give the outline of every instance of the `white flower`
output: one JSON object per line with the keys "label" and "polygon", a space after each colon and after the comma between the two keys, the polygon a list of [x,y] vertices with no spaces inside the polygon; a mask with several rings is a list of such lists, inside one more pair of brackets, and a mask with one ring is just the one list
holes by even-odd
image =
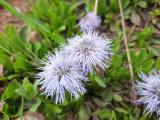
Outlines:
{"label": "white flower", "polygon": [[99,35],[99,33],[95,32],[87,32],[89,33],[84,33],[80,36],[78,36],[78,35],[72,38],[68,39],[68,45],[64,47],[64,53],[66,54],[75,61],[82,67],[83,71],[89,72],[93,72],[93,68],[95,68],[98,70],[99,70],[98,68],[105,70],[106,67],[110,67],[109,66],[111,58],[112,51],[111,47],[111,43],[110,39],[109,39],[104,35]]}
{"label": "white flower", "polygon": [[69,93],[77,99],[79,98],[80,94],[82,94],[86,91],[83,85],[82,81],[87,81],[87,78],[84,77],[78,65],[77,65],[69,58],[64,57],[61,52],[56,52],[54,56],[53,54],[48,55],[48,56],[47,60],[43,61],[44,67],[39,68],[42,70],[41,72],[37,74],[37,77],[41,86],[41,90],[43,90],[43,95],[44,93],[47,97],[49,96],[53,98],[55,97],[55,102],[58,103],[63,103],[65,99],[65,91],[69,92]]}
{"label": "white flower", "polygon": [[101,21],[100,17],[98,16],[93,12],[90,12],[82,18],[80,19],[79,24],[81,31],[88,32],[89,31],[93,31],[97,29],[100,25]]}
{"label": "white flower", "polygon": [[156,112],[158,116],[159,114],[160,116],[160,75],[158,71],[157,73],[154,69],[153,71],[148,74],[150,75],[147,75],[142,72],[141,71],[140,77],[142,80],[142,82],[137,82],[136,86],[135,84],[136,90],[137,95],[140,95],[140,99],[137,102],[143,103],[146,107],[144,113],[146,114]]}

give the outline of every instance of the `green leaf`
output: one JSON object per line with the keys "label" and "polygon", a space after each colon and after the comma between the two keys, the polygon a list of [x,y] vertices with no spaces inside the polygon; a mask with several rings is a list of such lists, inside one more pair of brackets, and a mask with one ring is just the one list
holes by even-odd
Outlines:
{"label": "green leaf", "polygon": [[151,71],[155,62],[153,59],[152,59],[145,61],[143,65],[142,66],[142,70],[145,72],[147,72]]}
{"label": "green leaf", "polygon": [[116,109],[116,111],[118,111],[120,113],[128,114],[128,113],[125,109],[118,107],[114,109]]}
{"label": "green leaf", "polygon": [[11,25],[7,25],[5,28],[5,35],[4,33],[5,39],[9,42],[9,46],[11,49],[11,51],[15,52],[13,53],[20,52],[21,50],[25,50],[20,47],[24,47],[23,42],[24,44],[24,41],[22,42],[19,36],[18,35],[18,34],[15,27]]}
{"label": "green leaf", "polygon": [[14,91],[20,96],[25,97],[26,95],[26,93],[23,87],[19,88]]}
{"label": "green leaf", "polygon": [[101,2],[99,2],[98,9],[98,13],[102,15],[106,13],[107,5],[106,6],[106,1],[105,0],[101,0]]}
{"label": "green leaf", "polygon": [[30,41],[31,33],[31,28],[27,26],[23,26],[25,27],[22,27],[19,33],[20,37],[23,41],[28,41],[26,42]]}
{"label": "green leaf", "polygon": [[9,117],[9,115],[7,113],[3,112],[3,119],[1,120],[10,120]]}
{"label": "green leaf", "polygon": [[111,74],[114,78],[124,78],[122,77],[127,78],[125,77],[129,76],[129,72],[127,68],[121,67],[117,68],[119,69],[114,69]]}
{"label": "green leaf", "polygon": [[83,107],[81,107],[79,113],[79,120],[89,120],[90,118],[90,114],[88,109]]}
{"label": "green leaf", "polygon": [[20,114],[20,120],[24,119],[23,118],[23,114],[24,106],[24,97],[21,97],[21,101],[20,112],[19,110]]}
{"label": "green leaf", "polygon": [[28,77],[25,77],[23,80],[23,86],[25,90],[25,91],[30,92],[32,92],[32,85],[28,79]]}
{"label": "green leaf", "polygon": [[112,86],[113,89],[117,91],[121,91],[122,87],[123,86],[119,83],[114,83]]}
{"label": "green leaf", "polygon": [[112,114],[111,110],[104,108],[106,109],[100,109],[100,111],[98,111],[98,116],[102,119],[110,119]]}
{"label": "green leaf", "polygon": [[57,33],[53,32],[55,33],[52,33],[52,37],[53,35],[52,39],[53,37],[54,41],[56,41],[56,43],[60,44],[64,44],[65,42],[65,38],[61,35]]}
{"label": "green leaf", "polygon": [[100,107],[104,107],[109,103],[98,98],[94,97],[93,100],[96,105]]}
{"label": "green leaf", "polygon": [[38,93],[36,86],[35,86],[29,81],[27,77],[25,78],[24,78],[23,82],[23,86],[26,93],[26,96],[25,97],[29,99],[32,99],[32,97],[37,95]]}
{"label": "green leaf", "polygon": [[95,76],[95,80],[99,86],[105,88],[106,86],[102,79],[101,79],[97,76]]}
{"label": "green leaf", "polygon": [[45,104],[45,111],[48,112],[49,115],[50,113],[53,114],[53,112],[56,113],[61,113],[62,111],[63,110],[59,107],[55,105],[49,103]]}
{"label": "green leaf", "polygon": [[117,12],[119,10],[119,6],[117,0],[111,0],[110,3],[110,7],[113,11]]}
{"label": "green leaf", "polygon": [[124,101],[123,100],[123,99],[120,95],[116,94],[114,94],[113,97],[114,100],[120,102]]}
{"label": "green leaf", "polygon": [[37,86],[36,86],[31,83],[30,82],[27,77],[23,79],[23,86],[15,90],[16,93],[21,96],[26,98],[27,100],[31,100],[32,98],[38,94]]}
{"label": "green leaf", "polygon": [[14,61],[13,65],[15,72],[21,72],[22,70],[26,70],[30,68],[30,66],[26,60],[27,60],[27,57],[23,54],[19,52],[19,54],[18,52],[15,59],[15,63]]}
{"label": "green leaf", "polygon": [[112,66],[116,68],[120,67],[122,63],[122,56],[120,55],[114,55],[112,58]]}
{"label": "green leaf", "polygon": [[13,66],[12,61],[11,61],[9,56],[4,53],[1,53],[0,51],[0,64],[1,64],[6,68],[8,69],[6,70],[13,70]]}
{"label": "green leaf", "polygon": [[141,30],[143,31],[138,32],[137,36],[139,41],[148,39],[153,33],[153,27],[151,26],[147,27],[145,27],[145,28]]}
{"label": "green leaf", "polygon": [[147,2],[145,1],[138,1],[138,5],[143,8],[146,8],[147,6]]}
{"label": "green leaf", "polygon": [[[6,37],[4,33],[0,33],[0,50],[5,52],[8,51],[9,51],[10,47],[10,45],[8,39],[6,39]],[[4,51],[4,49],[5,49],[5,50]]]}
{"label": "green leaf", "polygon": [[19,74],[11,74],[7,76],[7,79],[11,80],[19,76]]}
{"label": "green leaf", "polygon": [[159,57],[155,65],[155,68],[158,69],[160,68],[160,59]]}
{"label": "green leaf", "polygon": [[37,42],[33,43],[33,49],[34,53],[38,56],[39,54],[40,48],[41,50],[42,44],[40,42]]}
{"label": "green leaf", "polygon": [[42,100],[41,102],[41,99],[37,99],[37,102],[31,106],[30,111],[32,112],[36,112],[38,108],[41,104]]}
{"label": "green leaf", "polygon": [[15,90],[21,86],[19,82],[15,80],[11,81],[4,92],[1,97],[1,99],[9,99],[10,98],[15,99],[17,96],[15,92]]}
{"label": "green leaf", "polygon": [[141,18],[139,14],[135,11],[133,10],[131,13],[131,15],[130,19],[132,23],[138,26],[141,24]]}
{"label": "green leaf", "polygon": [[112,113],[111,120],[117,120],[116,117],[117,119],[115,111],[112,111]]}
{"label": "green leaf", "polygon": [[136,57],[135,52],[134,50],[130,50],[131,61],[133,65],[134,64],[136,60],[135,61]]}
{"label": "green leaf", "polygon": [[104,91],[103,93],[103,97],[105,101],[110,102],[112,101],[113,97],[113,92],[111,91]]}
{"label": "green leaf", "polygon": [[124,0],[126,1],[122,1],[122,4],[124,9],[128,7],[130,3],[130,0]]}
{"label": "green leaf", "polygon": [[54,32],[58,33],[62,32],[67,28],[65,27],[67,26],[63,25],[58,28],[59,29],[54,30]]}
{"label": "green leaf", "polygon": [[147,58],[147,54],[146,49],[140,49],[138,56],[135,62],[135,67],[136,71],[139,71],[141,66],[143,63]]}

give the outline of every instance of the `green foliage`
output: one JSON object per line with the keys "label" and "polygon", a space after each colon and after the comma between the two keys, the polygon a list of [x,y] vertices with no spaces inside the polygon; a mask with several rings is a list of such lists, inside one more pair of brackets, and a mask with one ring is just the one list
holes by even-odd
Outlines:
{"label": "green foliage", "polygon": [[29,83],[31,82],[27,79],[29,78],[24,78],[23,83],[23,85],[14,91],[18,94],[18,95],[23,97],[27,99],[28,100],[30,100],[37,95],[38,91],[37,93],[37,86],[33,85],[31,84],[33,83]]}
{"label": "green foliage", "polygon": [[96,81],[99,86],[105,88],[106,86],[103,81],[104,80],[102,80],[97,76],[95,76],[94,80]]}
{"label": "green foliage", "polygon": [[14,80],[10,83],[9,84],[6,89],[4,93],[3,93],[1,97],[2,101],[4,99],[10,99],[11,98],[16,99],[17,95],[15,92],[15,91],[19,86],[20,88],[20,83],[15,80]]}
{"label": "green foliage", "polygon": [[[119,11],[119,6],[117,0],[99,0],[98,13],[102,18],[102,25],[99,30],[104,33],[106,33],[112,38],[114,54],[111,63],[111,67],[103,71],[96,71],[93,75],[89,75],[90,80],[87,84],[87,93],[78,100],[72,99],[66,94],[66,102],[60,105],[56,105],[51,98],[46,99],[43,95],[39,94],[40,92],[39,87],[35,81],[35,74],[39,71],[36,69],[40,64],[39,60],[44,58],[49,51],[53,51],[58,47],[66,43],[66,39],[75,34],[80,32],[77,23],[80,17],[84,15],[85,11],[92,11],[94,6],[94,1],[90,0],[86,1],[86,0],[81,1],[75,0],[68,1],[64,0],[39,0],[31,5],[31,11],[26,14],[18,12],[16,9],[4,0],[0,0],[0,5],[15,16],[21,19],[26,24],[17,30],[13,25],[7,25],[2,33],[0,33],[0,64],[4,68],[2,77],[0,77],[0,87],[4,89],[0,94],[1,101],[4,101],[4,105],[0,109],[0,117],[4,120],[23,118],[22,117],[25,111],[36,112],[42,113],[46,118],[48,120],[57,120],[74,119],[87,120],[91,119],[110,120],[156,120],[155,115],[149,116],[143,116],[142,113],[143,109],[132,104],[132,100],[130,98],[130,92],[131,88],[130,84],[130,74],[128,68],[128,62],[123,40],[123,34],[121,28],[121,21]],[[157,0],[123,0],[124,17],[126,21],[128,42],[131,56],[131,63],[133,64],[135,77],[139,80],[138,73],[141,71],[148,72],[154,68],[159,70],[160,66],[160,39],[158,30],[159,28],[159,19],[160,13],[158,7],[154,8],[154,6],[158,6]],[[33,33],[35,33],[39,36],[33,39]]]}

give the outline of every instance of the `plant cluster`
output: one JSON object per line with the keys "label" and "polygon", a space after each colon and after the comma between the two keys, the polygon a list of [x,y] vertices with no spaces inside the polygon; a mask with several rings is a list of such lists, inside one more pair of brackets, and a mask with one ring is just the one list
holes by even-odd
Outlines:
{"label": "plant cluster", "polygon": [[[6,120],[22,118],[26,116],[32,116],[31,113],[39,114],[50,120],[70,120],[74,119],[87,120],[91,119],[104,120],[156,120],[159,115],[160,79],[160,75],[157,71],[160,67],[160,55],[159,18],[160,14],[158,0],[113,0],[109,1],[103,0],[99,0],[98,6],[93,0],[84,1],[74,0],[69,1],[63,0],[40,0],[30,4],[31,10],[25,14],[18,11],[7,2],[3,0],[0,0],[0,5],[12,14],[20,19],[25,23],[22,27],[17,29],[12,25],[6,25],[4,31],[0,33],[0,119]],[[121,17],[119,7],[119,1],[122,2],[122,10],[125,23],[125,31],[122,31]],[[125,32],[128,41],[127,45],[131,61],[129,63],[124,42],[124,32]],[[129,69],[130,63],[133,69],[135,84],[131,83],[130,78],[131,77]],[[131,91],[133,85],[135,91]],[[136,100],[132,99],[133,94]],[[152,71],[153,67],[156,69]],[[110,40],[107,36],[112,39]]]}

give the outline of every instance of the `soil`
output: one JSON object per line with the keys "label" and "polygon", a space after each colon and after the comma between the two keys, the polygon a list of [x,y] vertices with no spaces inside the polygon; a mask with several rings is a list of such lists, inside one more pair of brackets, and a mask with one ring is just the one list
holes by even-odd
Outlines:
{"label": "soil", "polygon": [[[2,7],[0,5],[0,32],[2,32],[4,28],[7,24],[12,24],[18,28],[22,26],[23,24],[23,22],[16,17],[15,17],[8,12]],[[13,6],[20,12],[27,13],[29,10],[29,3],[28,1],[30,0],[8,0],[9,3]]]}

